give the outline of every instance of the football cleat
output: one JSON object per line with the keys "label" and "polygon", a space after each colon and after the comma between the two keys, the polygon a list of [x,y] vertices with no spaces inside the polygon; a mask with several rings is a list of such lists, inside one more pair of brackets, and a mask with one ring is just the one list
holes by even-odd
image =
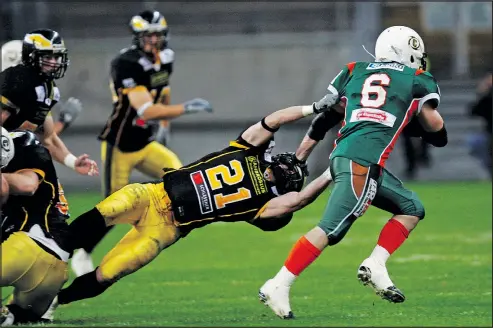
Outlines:
{"label": "football cleat", "polygon": [[401,303],[405,301],[405,295],[394,285],[389,276],[386,268],[384,265],[380,264],[371,258],[366,258],[358,268],[357,277],[358,279],[363,285],[372,287],[376,294],[380,296],[383,299],[393,303]]}
{"label": "football cleat", "polygon": [[58,296],[56,296],[51,303],[49,307],[45,313],[43,314],[41,318],[45,321],[52,322],[54,319],[54,314],[59,304],[58,301]]}
{"label": "football cleat", "polygon": [[4,306],[1,306],[0,311],[0,327],[12,326],[14,323],[14,315],[10,312],[8,308]]}
{"label": "football cleat", "polygon": [[83,249],[77,249],[79,250],[75,251],[71,261],[71,265],[72,269],[76,275],[78,277],[87,273],[94,271],[94,265],[92,261],[91,255],[88,253]]}
{"label": "football cleat", "polygon": [[289,295],[290,287],[282,285],[278,283],[272,279],[270,279],[261,287],[258,294],[259,300],[267,306],[278,316],[283,319],[295,319],[293,312],[291,310],[289,302]]}

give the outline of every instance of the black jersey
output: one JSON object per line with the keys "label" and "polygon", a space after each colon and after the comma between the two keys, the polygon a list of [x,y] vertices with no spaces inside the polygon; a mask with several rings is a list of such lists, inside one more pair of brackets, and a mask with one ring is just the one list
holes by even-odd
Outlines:
{"label": "black jersey", "polygon": [[154,126],[157,122],[152,122],[141,120],[137,114],[137,110],[131,106],[127,94],[130,89],[137,87],[142,87],[149,91],[154,99],[154,103],[164,103],[169,96],[169,78],[172,73],[174,53],[171,49],[167,48],[160,52],[159,61],[154,63],[140,50],[134,47],[123,50],[111,63],[111,76],[110,87],[113,98],[113,111],[99,137],[100,140],[105,140],[110,144],[116,146],[120,150],[126,152],[138,151],[143,148],[153,140]]}
{"label": "black jersey", "polygon": [[274,186],[264,178],[264,173],[270,162],[270,154],[275,142],[272,139],[260,146],[256,147],[249,144],[240,137],[234,141],[226,148],[218,152],[212,153],[195,162],[176,170],[166,172],[163,177],[164,187],[170,197],[175,219],[181,226],[187,226],[190,230],[217,221],[249,221],[254,219],[267,202],[278,195]]}
{"label": "black jersey", "polygon": [[11,67],[0,73],[0,109],[9,111],[10,115],[3,124],[3,127],[9,131],[17,129],[23,129],[35,132],[40,131],[47,116],[52,108],[60,99],[60,91],[53,80],[48,80],[44,77],[33,67],[21,65]]}
{"label": "black jersey", "polygon": [[49,239],[53,239],[59,247],[68,252],[69,252],[66,237],[68,230],[67,217],[59,211],[60,199],[57,174],[49,152],[38,140],[34,134],[28,131],[14,131],[12,135],[16,151],[14,157],[6,167],[2,169],[2,173],[15,173],[26,169],[33,170],[39,177],[40,183],[34,195],[28,196],[20,196],[10,195],[7,203],[2,206],[2,241],[6,239],[10,234],[16,231],[34,232],[35,237],[40,234],[37,231],[41,230],[45,237]]}

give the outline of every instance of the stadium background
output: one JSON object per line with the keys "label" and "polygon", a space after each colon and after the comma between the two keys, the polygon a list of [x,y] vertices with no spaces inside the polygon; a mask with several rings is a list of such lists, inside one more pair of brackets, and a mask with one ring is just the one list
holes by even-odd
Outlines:
{"label": "stadium background", "polygon": [[[124,279],[99,297],[59,308],[55,326],[353,326],[492,326],[492,199],[491,180],[477,161],[468,154],[466,136],[482,128],[482,122],[467,115],[469,104],[474,101],[477,82],[491,69],[491,3],[347,2],[232,2],[228,3],[198,2],[91,2],[16,1],[4,0],[0,3],[0,42],[21,38],[26,31],[40,26],[54,28],[63,35],[69,48],[71,64],[67,75],[59,84],[63,98],[79,97],[84,105],[84,112],[62,138],[75,154],[86,152],[99,162],[99,144],[96,137],[111,111],[111,99],[108,87],[108,64],[120,49],[129,45],[131,38],[127,25],[129,18],[144,8],[156,8],[166,16],[172,35],[170,45],[176,52],[175,71],[171,79],[173,103],[196,97],[208,98],[216,108],[213,115],[194,115],[173,121],[170,146],[186,163],[224,145],[244,128],[271,111],[294,104],[308,103],[323,96],[328,83],[347,61],[371,59],[362,48],[362,43],[372,52],[377,34],[388,25],[408,25],[423,36],[431,61],[431,70],[438,80],[442,91],[441,114],[445,117],[450,135],[449,146],[431,150],[433,165],[418,172],[417,181],[406,184],[425,202],[427,216],[402,248],[394,254],[388,264],[390,274],[407,296],[406,304],[398,305],[385,303],[358,285],[355,275],[358,264],[369,254],[383,225],[389,218],[389,214],[373,208],[355,224],[340,246],[330,249],[308,270],[293,288],[291,302],[298,318],[292,322],[281,321],[259,304],[256,295],[258,288],[278,270],[294,241],[320,220],[328,194],[322,194],[316,202],[295,215],[295,219],[281,231],[267,234],[244,223],[212,225],[197,231],[164,252],[144,269]],[[100,198],[100,179],[80,176],[57,164],[59,176],[66,189],[73,218],[91,208]],[[306,131],[309,119],[282,128],[277,137],[277,151],[294,150]],[[333,135],[317,148],[309,161],[312,177],[325,169]],[[127,230],[128,226],[118,226],[95,250],[94,257],[96,264]],[[401,141],[389,161],[389,168],[401,177],[405,166]],[[133,181],[148,179],[139,174],[133,174]],[[2,288],[2,299],[12,291],[8,288]]]}
{"label": "stadium background", "polygon": [[[4,23],[0,35],[0,42],[22,37],[26,31],[41,26],[48,26],[60,32],[65,39],[69,50],[71,65],[66,76],[58,82],[64,99],[71,96],[79,98],[84,106],[84,112],[62,138],[76,155],[85,152],[100,161],[99,143],[96,139],[112,109],[110,93],[108,88],[109,62],[120,50],[130,44],[131,36],[127,25],[130,17],[144,8],[156,8],[166,16],[171,32],[170,45],[176,52],[175,68],[171,80],[173,104],[197,97],[205,97],[216,107],[213,115],[200,114],[177,119],[173,122],[170,146],[185,164],[224,145],[229,138],[233,138],[245,127],[269,112],[291,105],[308,103],[323,96],[328,83],[346,62],[357,60],[370,60],[361,45],[373,52],[375,39],[383,28],[397,24],[410,26],[422,34],[430,57],[431,71],[439,81],[442,93],[441,113],[445,117],[450,135],[450,144],[442,149],[430,149],[434,165],[418,172],[417,180],[475,180],[488,178],[478,161],[467,154],[466,134],[481,128],[482,121],[467,116],[468,106],[475,98],[476,82],[490,69],[491,51],[491,2],[465,3],[399,2],[338,3],[320,2],[152,2],[146,1],[104,2],[2,1],[1,19]],[[279,134],[277,151],[294,150],[306,130],[309,120],[282,129]],[[68,169],[59,167],[59,175],[67,190],[81,189],[99,191],[99,180],[75,175]],[[324,169],[333,138],[332,133],[308,160],[313,176]],[[399,146],[389,160],[389,168],[400,176],[404,168],[403,146]],[[135,172],[132,179],[137,182],[145,177]]]}

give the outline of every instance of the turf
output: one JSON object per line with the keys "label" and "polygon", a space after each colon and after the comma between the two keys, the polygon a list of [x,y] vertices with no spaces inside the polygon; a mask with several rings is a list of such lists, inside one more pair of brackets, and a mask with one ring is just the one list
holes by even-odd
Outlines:
{"label": "turf", "polygon": [[[300,278],[291,290],[291,304],[297,318],[288,322],[279,319],[256,299],[258,288],[279,269],[294,242],[317,223],[324,208],[328,193],[323,195],[309,207],[299,212],[288,226],[280,231],[265,233],[244,223],[218,224],[199,229],[163,252],[157,259],[140,271],[123,279],[99,297],[59,307],[55,326],[333,326],[492,326],[492,198],[491,183],[445,183],[441,184],[413,184],[409,186],[419,194],[426,207],[426,218],[411,235],[403,247],[394,254],[387,265],[395,284],[405,292],[407,299],[403,304],[391,304],[380,299],[370,289],[359,284],[355,276],[357,267],[373,248],[380,230],[389,217],[388,213],[372,208],[355,224],[344,240],[336,247],[327,249],[322,255]],[[68,194],[74,216],[92,207],[99,199],[98,194]],[[129,227],[122,226],[112,232],[96,250],[95,259],[99,260]]]}

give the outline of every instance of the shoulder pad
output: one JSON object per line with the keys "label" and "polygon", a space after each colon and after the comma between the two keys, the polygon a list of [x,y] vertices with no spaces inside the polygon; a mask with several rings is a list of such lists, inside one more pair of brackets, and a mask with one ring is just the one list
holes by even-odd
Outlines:
{"label": "shoulder pad", "polygon": [[160,59],[162,64],[166,64],[171,63],[174,61],[174,51],[168,47],[160,52]]}
{"label": "shoulder pad", "polygon": [[17,130],[19,131],[14,131],[10,133],[11,136],[13,140],[16,147],[21,147],[34,146],[40,144],[38,137],[32,132],[23,130]]}
{"label": "shoulder pad", "polygon": [[137,62],[138,60],[141,56],[139,52],[134,48],[130,48],[132,47],[128,48],[122,49],[118,55],[117,57],[116,55],[115,61],[124,61]]}
{"label": "shoulder pad", "polygon": [[434,78],[430,72],[422,70],[423,69],[418,69],[415,71],[415,75],[418,76],[425,76],[430,78]]}
{"label": "shoulder pad", "polygon": [[[417,70],[415,74],[420,77],[424,79],[427,79],[432,80],[436,82],[436,80],[432,74],[430,72],[421,70]],[[417,72],[420,71],[419,73]]]}
{"label": "shoulder pad", "polygon": [[346,66],[348,69],[350,73],[351,74],[353,70],[357,63],[358,62],[351,62],[347,64],[346,65]]}
{"label": "shoulder pad", "polygon": [[120,50],[119,54],[122,54],[128,51],[130,48],[126,47],[128,48],[124,48]]}

